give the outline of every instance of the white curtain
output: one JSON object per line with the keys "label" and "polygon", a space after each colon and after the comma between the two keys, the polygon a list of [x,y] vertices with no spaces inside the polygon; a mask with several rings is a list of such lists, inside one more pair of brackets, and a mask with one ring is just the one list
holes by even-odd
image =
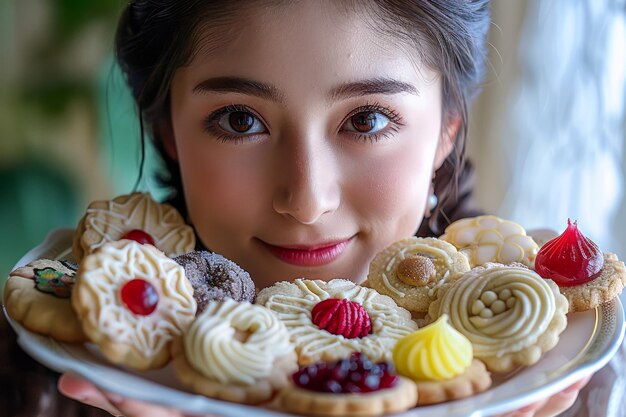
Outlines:
{"label": "white curtain", "polygon": [[622,258],[626,256],[626,233],[618,233],[625,221],[617,216],[624,199],[624,124],[626,109],[626,2],[622,0],[539,0],[529,2],[519,46],[520,78],[514,89],[507,116],[510,131],[506,138],[507,145],[502,149],[511,171],[510,181],[499,211],[505,217],[514,218],[528,228],[545,227],[561,230],[565,227],[567,218],[577,219],[582,230],[606,250],[621,252]]}
{"label": "white curtain", "polygon": [[[621,259],[626,259],[626,91],[626,0],[533,0],[523,1],[493,0],[492,67],[484,92],[472,111],[469,152],[477,167],[477,199],[482,208],[518,222],[528,229],[547,228],[560,231],[565,228],[567,218],[577,219],[580,229],[605,251],[616,252]],[[626,417],[626,408],[623,404],[626,390],[626,347],[622,347],[611,363],[596,375],[581,394],[573,408],[562,416],[595,416]],[[622,302],[626,304],[626,294],[622,293]]]}

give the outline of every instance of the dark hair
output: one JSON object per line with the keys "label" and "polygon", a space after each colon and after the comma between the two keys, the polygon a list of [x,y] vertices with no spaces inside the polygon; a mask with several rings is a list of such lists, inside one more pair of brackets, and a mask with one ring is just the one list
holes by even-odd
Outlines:
{"label": "dark hair", "polygon": [[[452,119],[460,118],[454,149],[440,168],[453,175],[435,175],[435,192],[439,199],[435,213],[445,215],[441,209],[447,201],[457,197],[458,176],[463,168],[468,119],[468,104],[479,89],[484,74],[487,44],[486,40],[490,21],[489,0],[372,0],[368,3],[376,9],[377,23],[374,28],[392,36],[422,52],[419,58],[432,69],[439,72],[442,78],[443,112],[443,127]],[[168,171],[168,178],[162,178],[161,182],[172,187],[174,193],[172,203],[185,214],[179,166],[164,152],[158,125],[169,118],[169,89],[175,70],[191,59],[196,48],[201,42],[198,29],[204,26],[228,24],[238,9],[253,2],[225,0],[136,0],[130,2],[121,16],[116,37],[117,59],[127,79],[139,109],[142,145],[144,138],[144,126],[164,160]],[[434,228],[438,214],[430,217]],[[347,2],[355,8],[357,2]]]}

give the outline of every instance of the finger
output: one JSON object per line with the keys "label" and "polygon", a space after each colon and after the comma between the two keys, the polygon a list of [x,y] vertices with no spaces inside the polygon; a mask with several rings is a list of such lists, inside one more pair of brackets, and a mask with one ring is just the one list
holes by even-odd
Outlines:
{"label": "finger", "polygon": [[79,377],[72,374],[63,374],[60,378],[57,385],[60,392],[64,395],[85,404],[102,409],[115,416],[121,416],[122,414],[115,406],[110,403],[105,395],[97,388],[92,384]]}
{"label": "finger", "polygon": [[119,395],[110,393],[105,393],[108,400],[111,403],[126,417],[183,417],[182,413],[174,409],[131,399],[125,398]]}
{"label": "finger", "polygon": [[531,417],[535,416],[535,413],[540,409],[547,403],[548,399],[546,398],[532,403],[517,410],[502,414],[501,414],[496,417]]}
{"label": "finger", "polygon": [[543,408],[537,412],[536,417],[553,417],[558,415],[570,408],[575,402],[581,389],[587,384],[591,377],[592,376],[587,376],[572,385],[561,392],[552,396]]}

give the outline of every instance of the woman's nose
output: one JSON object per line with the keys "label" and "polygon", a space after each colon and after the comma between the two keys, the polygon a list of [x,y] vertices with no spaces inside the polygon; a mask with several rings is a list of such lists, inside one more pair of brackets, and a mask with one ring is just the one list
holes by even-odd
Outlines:
{"label": "woman's nose", "polygon": [[339,206],[340,200],[340,194],[339,171],[332,148],[319,141],[314,139],[295,143],[288,143],[281,146],[280,156],[276,168],[277,185],[273,199],[273,208],[278,213],[292,218],[303,224],[315,224],[325,214],[334,212]]}

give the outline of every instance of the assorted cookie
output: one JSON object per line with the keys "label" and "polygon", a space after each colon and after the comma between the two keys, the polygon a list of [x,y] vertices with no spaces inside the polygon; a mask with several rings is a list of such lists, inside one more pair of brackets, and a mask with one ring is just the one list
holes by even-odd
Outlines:
{"label": "assorted cookie", "polygon": [[626,284],[626,266],[612,253],[602,253],[596,244],[581,233],[576,224],[568,219],[568,225],[565,231],[559,236],[549,241],[542,246],[535,262],[536,271],[545,278],[554,280],[559,286],[561,292],[569,301],[569,311],[574,312],[590,310],[618,296]]}
{"label": "assorted cookie", "polygon": [[474,356],[484,362],[490,371],[499,372],[507,372],[518,366],[527,366],[536,363],[543,353],[551,349],[557,344],[559,334],[566,328],[567,320],[566,316],[569,306],[566,298],[560,294],[558,286],[552,281],[544,279],[535,272],[520,264],[505,265],[493,263],[488,263],[464,274],[462,278],[440,290],[437,298],[429,308],[429,317],[434,318],[447,314],[453,327],[470,340],[473,348]]}
{"label": "assorted cookie", "polygon": [[440,239],[451,243],[467,256],[471,267],[479,266],[489,262],[496,263],[509,264],[514,262],[521,263],[531,268],[533,267],[535,258],[539,248],[535,241],[528,235],[523,227],[516,223],[491,215],[484,215],[476,217],[462,219],[454,222],[447,227]]}
{"label": "assorted cookie", "polygon": [[353,352],[363,352],[373,361],[391,360],[391,350],[399,338],[416,330],[417,326],[408,311],[400,307],[389,297],[380,294],[374,290],[357,285],[350,281],[341,279],[334,279],[330,281],[297,279],[292,282],[280,282],[259,292],[256,302],[275,312],[285,324],[298,353],[298,364],[305,365],[320,361],[332,361],[348,357]]}
{"label": "assorted cookie", "polygon": [[12,271],[6,283],[3,302],[10,317],[29,330],[68,343],[92,342],[109,362],[141,371],[162,367],[171,361],[175,376],[193,392],[221,400],[262,406],[291,413],[324,416],[375,416],[404,411],[414,407],[462,399],[489,389],[492,373],[506,373],[536,363],[544,353],[555,347],[567,324],[567,313],[593,309],[619,295],[626,284],[626,267],[615,254],[603,252],[570,221],[562,234],[539,247],[519,224],[493,216],[480,216],[451,223],[440,238],[406,238],[386,247],[371,261],[367,279],[361,286],[343,278],[325,281],[300,278],[275,284],[258,292],[249,273],[219,254],[195,250],[195,234],[171,205],[155,203],[147,194],[135,193],[90,204],[74,235],[73,255],[79,262],[40,259]]}
{"label": "assorted cookie", "polygon": [[414,383],[408,379],[397,375],[389,362],[372,362],[364,353],[351,353],[350,357],[331,362],[317,362],[304,367],[292,375],[290,384],[281,391],[271,405],[272,408],[299,414],[322,416],[343,416],[358,417],[383,415],[407,410],[417,405],[417,391]]}
{"label": "assorted cookie", "polygon": [[248,272],[244,270],[234,262],[218,254],[205,251],[195,251],[172,258],[183,267],[194,291],[194,297],[198,307],[197,314],[202,313],[210,301],[216,300],[220,301],[230,298],[239,302],[254,302],[256,294],[256,287]]}
{"label": "assorted cookie", "polygon": [[61,341],[73,343],[86,341],[87,339],[82,330],[80,322],[71,304],[71,296],[75,281],[76,265],[66,261],[42,259],[32,262],[11,272],[5,285],[3,302],[10,317],[29,330]]}
{"label": "assorted cookie", "polygon": [[91,202],[79,223],[74,235],[72,252],[75,260],[79,263],[85,255],[89,255],[104,244],[122,239],[134,240],[140,243],[148,243],[154,245],[170,257],[187,253],[195,249],[196,242],[195,233],[192,227],[186,224],[179,212],[172,205],[159,203],[153,200],[149,194],[136,192],[129,195],[118,196],[112,200]]}
{"label": "assorted cookie", "polygon": [[179,379],[198,393],[211,397],[239,403],[256,404],[265,402],[272,398],[277,390],[286,385],[290,374],[297,370],[297,358],[286,327],[273,312],[261,306],[227,299],[223,301],[210,301],[204,312],[199,315],[185,332],[183,337],[175,341],[172,350],[174,369]]}
{"label": "assorted cookie", "polygon": [[418,405],[426,405],[464,398],[485,390],[491,386],[491,378],[482,361],[473,358],[473,349],[472,344],[467,338],[448,323],[448,315],[444,314],[433,323],[401,339],[394,348],[393,357],[398,373],[414,381],[418,391]]}
{"label": "assorted cookie", "polygon": [[455,279],[458,273],[469,271],[470,267],[467,258],[448,242],[434,238],[424,238],[412,237],[394,243],[376,255],[370,266],[366,284],[380,293],[391,297],[400,306],[412,312],[425,313],[433,299],[439,286],[444,283]]}
{"label": "assorted cookie", "polygon": [[151,245],[138,243],[130,240],[122,240],[104,244],[95,252],[85,257],[80,265],[71,300],[74,309],[81,319],[82,329],[91,341],[97,345],[105,357],[113,363],[123,365],[136,370],[145,370],[163,367],[170,359],[169,349],[173,340],[181,335],[194,319],[196,311],[196,303],[193,297],[193,289],[186,277],[183,267]]}

